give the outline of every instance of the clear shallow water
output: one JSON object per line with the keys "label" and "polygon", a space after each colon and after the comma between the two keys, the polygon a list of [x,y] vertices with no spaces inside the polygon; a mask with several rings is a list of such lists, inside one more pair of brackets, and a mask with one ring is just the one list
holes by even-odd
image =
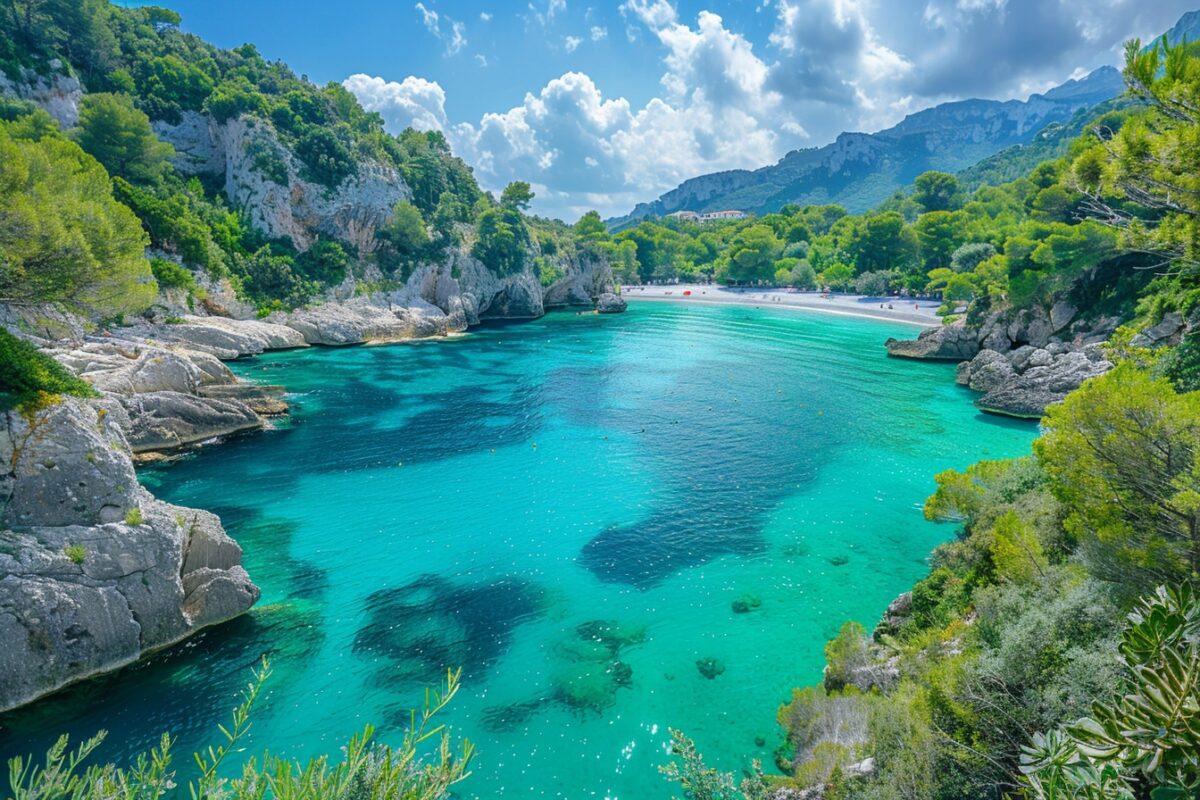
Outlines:
{"label": "clear shallow water", "polygon": [[[234,365],[247,378],[289,386],[294,414],[276,430],[240,438],[141,475],[145,484],[169,501],[214,509],[245,550],[245,565],[264,591],[255,611],[120,674],[78,686],[0,722],[0,756],[41,749],[59,732],[112,731],[102,754],[116,759],[153,745],[163,729],[175,732],[181,755],[209,741],[262,653],[270,656],[275,672],[246,747],[302,757],[333,751],[369,721],[390,741],[445,666],[463,665],[465,687],[446,719],[479,745],[464,798],[653,798],[671,795],[655,768],[666,760],[667,726],[685,729],[715,765],[736,770],[756,755],[768,764],[779,737],[773,714],[792,686],[818,681],[824,643],[847,617],[872,625],[888,602],[925,572],[927,554],[953,530],[923,521],[920,508],[938,470],[1027,452],[1033,425],[980,415],[952,380],[953,366],[888,360],[881,344],[888,335],[913,335],[912,327],[786,310],[634,303],[624,316],[556,314],[535,322],[486,328],[459,339],[399,346],[278,352]],[[748,594],[762,601],[751,613],[734,614],[730,603]],[[697,660],[719,660],[725,671],[711,680],[699,674]]]}

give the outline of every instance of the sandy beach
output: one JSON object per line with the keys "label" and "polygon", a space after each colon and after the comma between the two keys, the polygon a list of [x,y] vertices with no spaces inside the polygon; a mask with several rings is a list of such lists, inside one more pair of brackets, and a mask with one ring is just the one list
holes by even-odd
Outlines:
{"label": "sandy beach", "polygon": [[940,326],[941,322],[936,313],[938,303],[932,300],[916,301],[906,298],[870,297],[848,294],[823,295],[815,291],[805,292],[769,289],[738,288],[715,285],[682,284],[670,286],[622,286],[622,297],[627,301],[662,301],[688,303],[732,304],[761,307],[788,307],[843,315],[875,318],[928,327]]}

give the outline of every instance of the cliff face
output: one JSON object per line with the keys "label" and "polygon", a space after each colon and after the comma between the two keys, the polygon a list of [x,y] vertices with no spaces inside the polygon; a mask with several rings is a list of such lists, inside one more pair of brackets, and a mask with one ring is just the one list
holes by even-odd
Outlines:
{"label": "cliff face", "polygon": [[23,70],[21,80],[14,81],[0,72],[0,96],[9,96],[32,102],[43,108],[65,129],[75,125],[79,117],[79,104],[83,95],[83,88],[78,79],[62,74],[63,64],[56,59],[50,62],[51,74],[46,77],[28,69]]}
{"label": "cliff face", "polygon": [[241,551],[212,514],[159,502],[136,482],[129,446],[117,421],[125,416],[111,399],[90,402],[68,399],[42,410],[0,414],[0,461],[7,469],[0,477],[0,643],[0,712],[21,705],[72,682],[129,664],[150,651],[175,643],[204,627],[232,618],[250,608],[260,594],[240,565]]}
{"label": "cliff face", "polygon": [[411,198],[411,191],[393,167],[371,160],[361,160],[355,173],[333,189],[303,179],[299,161],[282,145],[268,122],[242,117],[219,123],[204,114],[185,111],[178,126],[157,120],[153,125],[158,136],[176,147],[175,166],[183,173],[224,175],[226,196],[235,207],[245,209],[253,225],[273,237],[290,239],[298,251],[307,249],[318,234],[335,237],[354,245],[361,257],[373,251],[376,231],[385,223],[396,203]]}

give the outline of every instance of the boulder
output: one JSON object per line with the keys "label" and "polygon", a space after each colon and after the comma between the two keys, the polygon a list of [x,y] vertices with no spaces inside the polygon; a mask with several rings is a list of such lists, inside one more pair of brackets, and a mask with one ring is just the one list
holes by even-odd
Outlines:
{"label": "boulder", "polygon": [[1007,356],[1014,369],[1018,371],[1024,370],[1028,366],[1030,358],[1039,350],[1031,345],[1022,345],[1009,353]]}
{"label": "boulder", "polygon": [[627,307],[626,301],[618,295],[610,292],[607,292],[600,295],[596,302],[596,310],[602,314],[620,313],[626,311]]}
{"label": "boulder", "polygon": [[1048,405],[1058,402],[1088,379],[1102,374],[1112,368],[1099,345],[1092,344],[1079,349],[1061,347],[1037,349],[1027,355],[1014,351],[1005,355],[986,349],[970,362],[960,367],[959,379],[971,388],[984,394],[974,402],[981,410],[998,414],[1027,418],[1040,418]]}
{"label": "boulder", "polygon": [[1131,340],[1131,344],[1137,347],[1154,348],[1176,343],[1186,326],[1182,314],[1176,311],[1172,311],[1164,314],[1162,318],[1157,324],[1148,327],[1136,334]]}
{"label": "boulder", "polygon": [[965,376],[965,385],[976,391],[987,392],[1010,383],[1014,378],[1016,373],[1012,364],[1006,356],[991,350],[983,350],[962,369]]}
{"label": "boulder", "polygon": [[1053,362],[1055,357],[1047,349],[1037,348],[1030,355],[1023,368],[1036,367],[1043,367],[1048,366]]}
{"label": "boulder", "polygon": [[1056,330],[1052,324],[1048,315],[1039,305],[1034,307],[1021,309],[1011,316],[1007,326],[1006,333],[1009,341],[1015,345],[1029,344],[1038,347],[1045,347],[1050,341]]}
{"label": "boulder", "polygon": [[903,623],[912,614],[912,592],[908,591],[898,596],[890,603],[872,635],[877,642],[885,635],[895,635]]}
{"label": "boulder", "polygon": [[1051,328],[1056,332],[1060,331],[1067,327],[1074,319],[1078,313],[1078,309],[1071,303],[1064,298],[1056,301],[1052,306],[1050,310],[1049,317]]}
{"label": "boulder", "polygon": [[967,327],[962,320],[950,325],[930,328],[921,332],[916,340],[901,340],[890,337],[885,343],[889,356],[920,360],[961,361],[971,359],[979,352],[980,346],[975,332]]}

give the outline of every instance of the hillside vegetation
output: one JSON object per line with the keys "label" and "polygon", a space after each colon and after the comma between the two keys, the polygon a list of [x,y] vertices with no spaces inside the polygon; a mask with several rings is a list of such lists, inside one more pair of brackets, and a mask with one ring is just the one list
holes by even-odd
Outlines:
{"label": "hillside vegetation", "polygon": [[[0,5],[0,70],[18,84],[75,75],[85,87],[77,124],[64,131],[33,105],[5,100],[0,144],[9,162],[39,157],[39,170],[7,176],[0,192],[24,199],[21,214],[55,230],[26,231],[15,216],[9,236],[22,239],[15,258],[0,264],[0,299],[24,302],[63,301],[100,318],[138,312],[150,305],[158,285],[189,290],[192,303],[204,300],[204,287],[226,279],[238,296],[266,311],[291,308],[317,299],[352,275],[358,288],[385,288],[401,284],[419,264],[440,262],[451,247],[471,251],[500,276],[531,269],[546,285],[558,274],[550,258],[572,256],[576,244],[567,227],[523,214],[532,195],[527,184],[515,184],[500,201],[485,193],[440,133],[406,130],[396,137],[386,132],[380,115],[364,111],[352,94],[335,82],[319,88],[279,62],[267,62],[251,44],[225,51],[179,29],[180,15],[159,7],[119,8],[103,0],[12,0]],[[225,196],[224,175],[180,171],[187,159],[158,137],[154,125],[177,125],[190,113],[220,125],[239,120],[257,133],[247,145],[254,173],[267,183],[307,182],[320,193],[338,191],[362,173],[383,174],[407,199],[397,202],[367,242],[356,244],[320,233],[309,243],[271,234],[251,222],[252,215]],[[86,258],[74,261],[74,274],[63,273],[65,239]],[[31,281],[29,265],[45,256],[58,266]],[[157,259],[152,268],[139,253],[148,244]],[[103,213],[88,214],[81,203],[90,203]]]}

